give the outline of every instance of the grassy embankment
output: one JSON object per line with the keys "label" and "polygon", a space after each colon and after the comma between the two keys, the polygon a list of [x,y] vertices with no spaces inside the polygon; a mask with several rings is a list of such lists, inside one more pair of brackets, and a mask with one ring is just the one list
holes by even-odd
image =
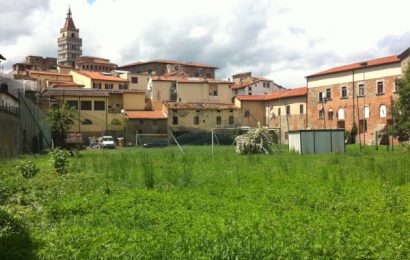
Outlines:
{"label": "grassy embankment", "polygon": [[209,147],[187,147],[185,157],[176,148],[158,149],[128,149],[108,151],[84,151],[79,158],[72,158],[69,175],[58,176],[50,166],[49,157],[45,155],[33,160],[42,170],[33,179],[24,179],[15,169],[18,161],[1,162],[0,167],[0,258],[94,258],[99,257],[196,258],[200,257],[219,258],[275,258],[324,257],[408,259],[410,255],[410,154],[368,148],[362,153],[350,147],[345,155],[318,155],[300,156],[284,152],[271,155],[242,156],[235,154],[232,147],[220,147],[212,157]]}

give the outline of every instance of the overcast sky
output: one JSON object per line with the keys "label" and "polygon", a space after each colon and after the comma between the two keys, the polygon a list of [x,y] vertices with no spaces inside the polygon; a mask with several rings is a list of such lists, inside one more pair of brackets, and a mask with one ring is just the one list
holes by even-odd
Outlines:
{"label": "overcast sky", "polygon": [[233,74],[250,70],[256,75],[269,77],[283,86],[291,88],[305,85],[305,76],[327,68],[357,61],[399,53],[410,46],[410,0],[371,1],[349,0],[288,0],[284,1],[266,0],[147,0],[0,0],[0,53],[8,59],[3,64],[5,70],[10,70],[11,64],[22,61],[26,55],[57,56],[57,41],[59,29],[63,26],[69,3],[73,14],[73,18],[83,40],[83,54],[108,58],[119,65],[141,60],[158,59],[172,59],[205,63],[219,67],[217,78],[227,79]]}

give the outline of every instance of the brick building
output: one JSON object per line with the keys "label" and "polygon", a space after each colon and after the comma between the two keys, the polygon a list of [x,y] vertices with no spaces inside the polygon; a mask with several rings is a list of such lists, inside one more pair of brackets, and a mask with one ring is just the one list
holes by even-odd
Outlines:
{"label": "brick building", "polygon": [[214,79],[216,67],[195,62],[189,62],[170,60],[151,60],[153,61],[141,62],[137,62],[126,65],[120,66],[119,69],[132,72],[138,74],[144,73],[153,74],[157,76],[161,76],[167,74],[176,73],[174,72],[184,73],[192,77],[197,77]]}
{"label": "brick building", "polygon": [[409,55],[403,54],[374,59],[333,68],[314,74],[307,76],[307,84],[308,88],[306,121],[309,128],[315,129],[330,128],[344,128],[350,132],[355,122],[358,132],[356,138],[356,142],[360,142],[366,144],[372,144],[388,142],[388,131],[393,120],[391,111],[392,103],[397,99],[397,95],[395,83],[396,78],[402,74],[404,64],[402,61]]}

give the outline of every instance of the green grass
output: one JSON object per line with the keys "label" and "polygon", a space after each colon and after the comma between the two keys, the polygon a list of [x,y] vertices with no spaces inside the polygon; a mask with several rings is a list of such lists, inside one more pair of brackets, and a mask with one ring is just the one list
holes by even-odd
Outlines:
{"label": "green grass", "polygon": [[184,148],[186,155],[182,155],[177,148],[155,149],[128,149],[83,151],[78,158],[71,158],[69,174],[60,176],[51,168],[49,155],[42,155],[36,159],[29,157],[42,169],[33,179],[24,179],[15,169],[18,161],[3,162],[0,166],[0,259],[17,258],[164,258],[287,258],[368,258],[409,259],[410,252],[410,153],[368,147],[360,154],[356,146],[349,146],[346,155],[337,154],[300,156],[283,151],[270,156],[261,155],[243,156],[235,154],[233,147],[218,147],[213,157],[209,146]]}

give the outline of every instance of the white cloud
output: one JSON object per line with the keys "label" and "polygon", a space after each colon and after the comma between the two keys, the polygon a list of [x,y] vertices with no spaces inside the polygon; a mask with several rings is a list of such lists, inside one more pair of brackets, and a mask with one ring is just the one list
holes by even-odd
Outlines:
{"label": "white cloud", "polygon": [[7,58],[6,67],[21,60],[28,55],[56,56],[58,31],[63,25],[68,6],[70,3],[76,25],[80,30],[80,34],[83,39],[83,54],[106,57],[121,65],[132,61],[159,58],[193,60],[218,66],[218,77],[225,78],[244,70],[251,71],[258,75],[268,76],[284,86],[292,87],[305,85],[304,75],[330,67],[363,59],[386,55],[410,45],[409,39],[408,14],[410,4],[409,0],[373,1],[359,1],[351,0],[339,1],[317,0],[308,1],[298,0],[279,1],[271,0],[234,0],[228,1],[210,0],[206,1],[178,0],[171,1],[163,0],[142,1],[128,0],[96,0],[91,4],[86,0],[2,0],[0,31],[0,52]]}

